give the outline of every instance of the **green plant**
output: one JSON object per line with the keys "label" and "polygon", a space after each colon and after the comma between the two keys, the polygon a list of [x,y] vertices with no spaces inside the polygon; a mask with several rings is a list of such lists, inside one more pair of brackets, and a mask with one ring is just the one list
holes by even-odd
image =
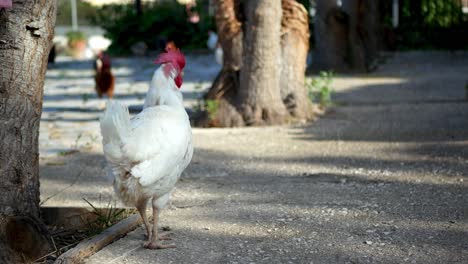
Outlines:
{"label": "green plant", "polygon": [[218,108],[218,101],[204,98],[202,92],[203,88],[203,84],[202,82],[198,82],[194,85],[193,89],[200,95],[197,98],[197,104],[193,107],[195,112],[201,112],[205,111],[209,113],[210,117],[210,119],[215,116]]}
{"label": "green plant", "polygon": [[67,77],[67,73],[65,71],[61,70],[60,70],[58,74],[58,78],[63,79]]}
{"label": "green plant", "polygon": [[59,151],[57,155],[60,156],[65,156],[73,154],[79,152],[79,150],[75,149],[71,149],[73,150]]}
{"label": "green plant", "polygon": [[66,33],[66,36],[69,43],[72,43],[78,41],[86,40],[86,34],[81,31],[70,31]]}
{"label": "green plant", "polygon": [[390,46],[402,50],[427,49],[447,49],[451,50],[458,49],[467,49],[468,45],[468,38],[459,36],[466,36],[468,31],[468,16],[462,11],[461,1],[433,0],[415,1],[417,0],[399,0],[399,22],[398,27],[394,29],[392,25],[392,1],[382,1],[380,9],[381,13],[382,23],[385,29],[383,33],[384,39],[389,42]]}
{"label": "green plant", "polygon": [[331,86],[333,82],[334,73],[330,71],[324,72],[326,71],[321,71],[318,77],[309,80],[305,79],[305,83],[308,93],[309,99],[313,102],[317,102],[323,107],[330,106],[332,102],[331,98],[332,90]]}
{"label": "green plant", "polygon": [[136,211],[133,209],[129,209],[117,208],[111,204],[110,200],[105,208],[99,208],[95,206],[85,198],[81,198],[89,205],[90,205],[93,211],[91,212],[95,215],[95,219],[92,221],[86,221],[87,228],[86,233],[89,235],[95,235],[100,233],[111,226],[134,213]]}
{"label": "green plant", "polygon": [[88,95],[90,94],[84,93],[82,95],[82,100],[83,104],[86,104],[88,101],[90,96]]}
{"label": "green plant", "polygon": [[205,101],[205,108],[208,114],[208,116],[210,120],[214,120],[218,111],[219,106],[219,102],[216,100],[211,100],[209,99]]}
{"label": "green plant", "polygon": [[194,88],[196,91],[200,91],[203,87],[201,82],[197,82],[194,87]]}

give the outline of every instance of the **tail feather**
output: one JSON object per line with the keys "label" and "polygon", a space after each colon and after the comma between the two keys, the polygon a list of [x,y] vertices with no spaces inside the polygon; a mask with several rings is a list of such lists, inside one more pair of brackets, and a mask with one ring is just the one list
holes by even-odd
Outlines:
{"label": "tail feather", "polygon": [[109,100],[106,105],[106,110],[100,120],[101,133],[103,138],[103,143],[105,156],[112,162],[116,162],[120,159],[122,155],[121,150],[121,145],[124,139],[129,135],[130,131],[130,117],[129,112],[127,107],[113,100]]}

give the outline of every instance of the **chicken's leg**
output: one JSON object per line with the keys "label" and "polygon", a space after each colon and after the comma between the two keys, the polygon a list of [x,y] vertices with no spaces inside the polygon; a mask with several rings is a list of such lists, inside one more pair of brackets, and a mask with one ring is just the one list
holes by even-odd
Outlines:
{"label": "chicken's leg", "polygon": [[140,199],[137,204],[136,206],[144,223],[146,230],[146,236],[148,240],[151,238],[151,232],[150,225],[148,219],[146,215],[147,199]]}
{"label": "chicken's leg", "polygon": [[150,240],[148,242],[144,243],[144,247],[146,248],[153,249],[159,249],[176,248],[175,244],[170,244],[164,245],[159,243],[158,232],[158,227],[159,211],[160,209],[158,205],[156,197],[155,199],[154,197],[152,202],[153,216],[153,228]]}

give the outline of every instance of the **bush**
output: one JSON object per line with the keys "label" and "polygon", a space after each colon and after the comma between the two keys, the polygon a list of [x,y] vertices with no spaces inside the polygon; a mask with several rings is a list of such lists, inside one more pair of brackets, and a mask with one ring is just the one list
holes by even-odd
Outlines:
{"label": "bush", "polygon": [[[414,49],[468,49],[468,16],[463,13],[459,1],[435,0],[400,0],[400,21],[398,29],[395,31],[396,37],[396,48],[401,50]],[[391,1],[383,3],[383,21],[387,28],[391,28]]]}
{"label": "bush", "polygon": [[312,103],[318,103],[320,106],[325,108],[332,105],[332,100],[331,96],[333,92],[331,86],[333,82],[334,73],[331,71],[321,71],[318,77],[307,80],[305,80],[305,85],[308,92],[308,96]]}
{"label": "bush", "polygon": [[208,16],[207,11],[202,8],[204,0],[200,2],[197,6],[200,17],[200,22],[196,24],[188,23],[185,7],[175,2],[160,2],[149,4],[143,6],[143,14],[138,16],[133,5],[104,5],[98,12],[93,22],[97,25],[101,26],[106,32],[105,36],[113,41],[109,48],[109,52],[115,54],[129,54],[131,46],[136,43],[142,41],[152,50],[164,48],[164,44],[166,40],[173,40],[179,48],[188,49],[206,48],[206,41],[208,37],[208,30],[214,28],[214,18]]}

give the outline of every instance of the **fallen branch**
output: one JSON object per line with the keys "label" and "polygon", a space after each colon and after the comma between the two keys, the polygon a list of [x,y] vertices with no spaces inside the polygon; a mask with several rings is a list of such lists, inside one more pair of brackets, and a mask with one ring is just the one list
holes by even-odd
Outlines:
{"label": "fallen branch", "polygon": [[89,257],[97,252],[107,245],[124,236],[131,231],[138,227],[142,222],[141,218],[137,213],[121,221],[115,225],[103,231],[102,233],[84,241],[78,244],[76,247],[69,250],[60,256],[54,263],[57,264],[68,264],[81,263],[85,257]]}

